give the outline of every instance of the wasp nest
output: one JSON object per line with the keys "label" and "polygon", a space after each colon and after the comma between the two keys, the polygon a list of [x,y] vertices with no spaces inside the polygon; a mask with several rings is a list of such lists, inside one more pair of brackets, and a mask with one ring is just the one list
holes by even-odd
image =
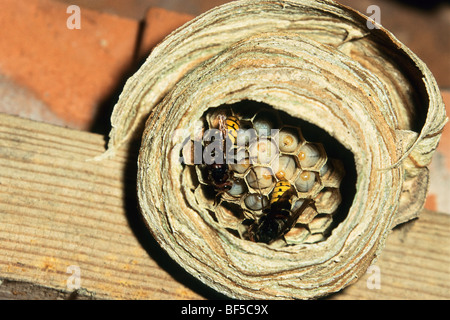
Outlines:
{"label": "wasp nest", "polygon": [[[157,46],[137,73],[129,79],[113,112],[108,155],[121,146],[126,146],[136,134],[142,133],[138,164],[137,193],[142,215],[152,235],[175,261],[206,284],[229,296],[239,298],[315,298],[341,290],[361,277],[382,252],[386,238],[394,226],[418,216],[425,200],[428,183],[428,167],[446,121],[445,108],[435,80],[424,63],[383,27],[368,28],[368,18],[331,0],[237,0],[213,9],[178,29]],[[262,146],[249,139],[248,144],[231,150],[245,161],[226,167],[205,161],[218,155],[208,147],[219,146],[221,138],[202,145],[203,158],[192,165],[184,165],[179,157],[188,140],[196,141],[210,128],[224,132],[232,125],[214,114],[229,106],[243,128],[254,128],[260,139],[271,123],[279,130],[277,138],[270,134]],[[282,226],[277,244],[259,240],[274,226]],[[246,101],[262,103],[275,113],[268,116],[261,110],[248,110],[240,103]],[[314,126],[337,142],[331,144],[311,133],[307,125]],[[273,150],[279,149],[277,168],[273,166],[271,151],[254,154],[254,149]],[[272,187],[279,181],[281,190],[293,189],[286,194]],[[334,152],[332,147],[342,145],[343,152]],[[204,172],[204,165],[210,165],[208,176]],[[233,130],[227,137],[233,140]],[[301,164],[310,160],[315,164]]]}
{"label": "wasp nest", "polygon": [[[252,223],[258,225],[263,217],[274,213],[270,201],[276,194],[281,195],[279,190],[274,190],[279,181],[286,181],[290,187],[280,191],[290,195],[285,199],[278,199],[277,204],[285,200],[288,206],[279,235],[261,235],[278,246],[305,243],[314,243],[325,240],[333,224],[333,216],[341,202],[340,184],[344,175],[343,165],[340,160],[328,158],[322,143],[306,141],[300,127],[283,123],[277,111],[261,108],[254,112],[234,111],[230,108],[218,108],[208,112],[196,140],[187,139],[181,150],[182,162],[195,168],[186,168],[186,175],[195,174],[186,180],[192,182],[187,186],[194,194],[198,204],[208,209],[220,226],[229,230],[243,239],[255,241],[249,234],[249,227]],[[211,159],[210,164],[205,164],[202,157],[211,145],[214,132],[217,143],[208,152],[216,152],[216,157]],[[286,225],[290,218],[294,220],[291,225]],[[201,163],[195,163],[195,159],[202,159]],[[219,130],[221,125],[226,130]],[[195,151],[201,154],[195,156]],[[195,147],[196,142],[200,147]]]}

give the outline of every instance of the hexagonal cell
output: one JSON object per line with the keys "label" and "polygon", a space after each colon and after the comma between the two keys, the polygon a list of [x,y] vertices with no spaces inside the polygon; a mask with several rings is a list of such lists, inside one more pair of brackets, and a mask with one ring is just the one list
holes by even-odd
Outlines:
{"label": "hexagonal cell", "polygon": [[253,211],[259,211],[265,208],[269,205],[269,199],[265,196],[262,195],[258,193],[248,193],[244,198],[244,204],[246,209]]}
{"label": "hexagonal cell", "polygon": [[295,196],[291,199],[291,212],[296,212],[304,203],[307,199],[301,198],[299,198]]}
{"label": "hexagonal cell", "polygon": [[260,138],[249,145],[249,153],[252,164],[269,164],[273,160],[279,155],[279,150],[275,142],[269,139]]}
{"label": "hexagonal cell", "polygon": [[328,159],[327,162],[326,161],[322,167],[321,167],[319,171],[319,175],[321,178],[322,180],[322,177],[326,175],[329,171],[331,166],[329,164],[330,161]]}
{"label": "hexagonal cell", "polygon": [[229,165],[232,171],[236,174],[241,175],[245,173],[250,166],[251,162],[250,160],[250,156],[247,150],[243,149],[239,150],[239,148],[236,153],[235,162],[230,164]]}
{"label": "hexagonal cell", "polygon": [[278,141],[278,145],[281,152],[288,153],[294,153],[299,146],[304,143],[304,140],[300,130],[300,128],[288,126],[283,126],[285,127],[281,128],[277,136]]}
{"label": "hexagonal cell", "polygon": [[286,233],[284,237],[287,244],[295,245],[296,244],[302,244],[306,238],[310,235],[310,233],[306,226],[298,224],[298,225],[294,226],[288,233]]}
{"label": "hexagonal cell", "polygon": [[302,169],[315,170],[322,167],[326,161],[327,157],[324,149],[322,145],[308,142],[303,145],[299,148],[298,159],[300,165]]}
{"label": "hexagonal cell", "polygon": [[215,202],[216,204],[219,203],[226,202],[238,204],[239,204],[240,197],[234,197],[226,192],[217,192],[216,194],[216,198]]}
{"label": "hexagonal cell", "polygon": [[254,166],[250,169],[248,173],[245,177],[245,179],[249,187],[254,188],[252,189],[257,190],[261,193],[265,193],[266,194],[271,191],[275,183],[273,173],[269,167]]}
{"label": "hexagonal cell", "polygon": [[326,238],[322,233],[318,233],[316,234],[311,234],[307,237],[304,239],[303,243],[306,244],[312,244],[320,242],[326,240]]}
{"label": "hexagonal cell", "polygon": [[227,194],[233,197],[239,197],[245,193],[247,192],[247,186],[244,180],[244,179],[235,178],[234,177],[233,182],[231,189],[227,191]]}
{"label": "hexagonal cell", "polygon": [[306,225],[310,223],[318,214],[318,212],[311,206],[307,206],[300,215],[297,221],[298,223]]}
{"label": "hexagonal cell", "polygon": [[321,213],[331,214],[335,212],[341,202],[341,195],[338,189],[334,188],[324,188],[315,198],[315,205],[317,209],[318,212]]}
{"label": "hexagonal cell", "polygon": [[283,155],[274,160],[272,163],[271,167],[275,173],[275,177],[279,180],[290,180],[297,172],[296,173],[297,168],[296,164],[295,159],[293,156]]}
{"label": "hexagonal cell", "polygon": [[253,128],[251,123],[250,122],[246,122],[242,121],[240,127],[237,131],[236,141],[235,142],[236,146],[241,147],[247,147],[258,138],[256,130]]}
{"label": "hexagonal cell", "polygon": [[315,184],[318,184],[318,180],[315,173],[311,171],[301,171],[296,178],[294,184],[298,192],[305,193],[309,193],[313,188]]}
{"label": "hexagonal cell", "polygon": [[308,224],[309,229],[313,234],[318,233],[324,233],[329,226],[331,225],[332,221],[332,215],[321,214],[317,216]]}
{"label": "hexagonal cell", "polygon": [[[321,175],[321,180],[324,187],[340,188],[339,187],[344,177],[345,173],[343,165],[341,161],[333,159],[329,159],[327,163],[322,167],[320,175]],[[327,170],[323,169],[326,168]]]}
{"label": "hexagonal cell", "polygon": [[275,113],[269,110],[264,110],[259,112],[252,118],[253,127],[257,132],[259,137],[268,136],[272,135],[271,134],[271,129],[276,129],[280,127],[280,123],[279,116]]}

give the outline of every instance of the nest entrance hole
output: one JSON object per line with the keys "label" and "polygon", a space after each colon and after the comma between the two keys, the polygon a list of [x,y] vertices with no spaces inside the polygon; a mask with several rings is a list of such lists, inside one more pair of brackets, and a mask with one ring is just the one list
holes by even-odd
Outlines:
{"label": "nest entrance hole", "polygon": [[[191,190],[196,196],[198,204],[205,207],[216,222],[235,236],[248,240],[251,238],[248,233],[251,225],[260,223],[270,213],[271,205],[259,199],[265,197],[267,202],[276,193],[274,189],[278,182],[286,180],[290,183],[293,190],[289,197],[291,216],[306,200],[310,205],[297,217],[299,221],[275,242],[291,245],[324,241],[346,217],[352,203],[356,190],[356,172],[353,154],[322,128],[301,119],[295,118],[264,103],[247,100],[232,104],[208,109],[200,119],[203,124],[201,140],[186,139],[186,145],[191,144],[190,148],[183,148],[180,154],[191,178]],[[226,164],[215,166],[216,161],[209,164],[186,161],[185,149],[193,150],[193,142],[200,146],[203,153],[215,140],[216,144],[213,155],[218,156],[217,149],[223,139],[217,139],[217,135],[233,140],[236,135],[250,130],[243,141],[232,140],[229,154],[224,143],[222,160]],[[215,130],[215,138],[204,138],[209,130]],[[234,158],[227,163],[227,157],[230,153]],[[309,162],[305,162],[304,152],[309,156]]]}

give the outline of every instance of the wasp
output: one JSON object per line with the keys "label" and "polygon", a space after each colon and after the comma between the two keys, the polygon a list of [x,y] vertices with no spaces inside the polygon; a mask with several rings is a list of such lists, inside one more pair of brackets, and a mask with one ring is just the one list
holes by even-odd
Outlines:
{"label": "wasp", "polygon": [[223,156],[221,163],[213,163],[206,166],[208,174],[208,178],[214,188],[219,194],[228,191],[232,188],[233,182],[233,171],[230,170],[226,160],[226,146],[230,144],[226,143],[227,138],[231,143],[231,147],[235,144],[237,137],[237,132],[240,127],[240,123],[238,118],[234,116],[230,116],[228,117],[222,114],[218,115],[218,125],[222,136],[223,142],[221,145],[221,153]]}
{"label": "wasp", "polygon": [[287,180],[280,180],[277,183],[270,197],[270,207],[263,211],[264,215],[257,221],[253,222],[248,229],[248,234],[249,240],[256,242],[261,242],[269,244],[283,236],[294,226],[298,218],[309,203],[309,200],[305,200],[301,207],[292,214],[291,211],[291,206],[292,198],[296,193],[294,188]]}
{"label": "wasp", "polygon": [[238,118],[234,116],[230,116],[225,118],[226,117],[222,116],[219,119],[219,129],[222,133],[225,140],[226,137],[231,143],[233,146],[236,142],[237,138],[237,133],[240,128],[240,122]]}

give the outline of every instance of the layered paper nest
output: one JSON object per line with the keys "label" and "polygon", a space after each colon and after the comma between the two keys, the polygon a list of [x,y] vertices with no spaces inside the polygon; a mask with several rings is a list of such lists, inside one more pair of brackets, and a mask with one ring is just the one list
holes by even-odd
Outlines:
{"label": "layered paper nest", "polygon": [[[387,235],[394,226],[418,216],[427,192],[429,164],[446,120],[444,105],[434,78],[421,60],[390,33],[379,25],[372,29],[367,28],[367,18],[348,8],[331,1],[294,0],[288,1],[247,0],[234,1],[205,13],[174,32],[155,48],[138,72],[129,79],[113,113],[108,155],[128,143],[145,122],[138,164],[138,196],[142,214],[153,236],[175,261],[206,284],[231,297],[240,298],[287,298],[308,299],[326,295],[340,290],[358,279],[381,252]],[[284,113],[301,123],[302,133],[306,135],[304,122],[332,139],[352,156],[340,159],[347,172],[355,172],[355,180],[344,180],[340,185],[343,203],[348,204],[341,220],[322,241],[275,246],[254,242],[238,236],[222,225],[192,191],[192,175],[186,175],[186,165],[180,161],[180,152],[187,137],[176,133],[183,132],[195,135],[195,123],[213,108],[236,105],[244,101],[262,103],[277,112]]]}

